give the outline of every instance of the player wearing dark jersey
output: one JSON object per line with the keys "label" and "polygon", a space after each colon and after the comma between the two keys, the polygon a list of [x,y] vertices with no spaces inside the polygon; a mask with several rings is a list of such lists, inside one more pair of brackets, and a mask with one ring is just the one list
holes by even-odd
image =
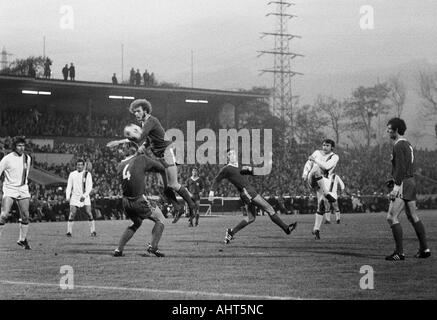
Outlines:
{"label": "player wearing dark jersey", "polygon": [[257,208],[267,212],[271,220],[277,225],[287,234],[289,234],[296,228],[297,222],[288,225],[283,222],[269,203],[257,193],[248,180],[247,175],[253,174],[253,168],[248,166],[240,167],[238,164],[236,150],[231,149],[227,152],[229,163],[221,169],[217,176],[215,177],[209,193],[209,201],[213,201],[215,189],[216,189],[221,180],[226,179],[234,185],[237,189],[243,202],[248,205],[248,220],[243,220],[236,226],[232,229],[227,229],[225,239],[225,244],[229,243],[237,232],[255,221],[257,213]]}
{"label": "player wearing dark jersey", "polygon": [[168,141],[165,137],[165,132],[159,120],[155,117],[151,115],[152,111],[152,106],[148,100],[144,99],[137,99],[132,102],[129,108],[130,112],[134,115],[136,119],[141,125],[141,136],[136,142],[140,144],[139,152],[143,154],[148,146],[152,152],[165,167],[165,179],[164,184],[166,189],[164,193],[176,209],[176,214],[173,223],[177,222],[183,213],[183,209],[178,203],[174,194],[171,190],[177,192],[187,203],[191,214],[194,211],[195,205],[188,192],[187,189],[178,182],[178,174],[174,152],[174,148],[171,141]]}
{"label": "player wearing dark jersey", "polygon": [[195,204],[195,209],[192,215],[190,215],[189,222],[189,227],[193,227],[193,219],[195,219],[195,226],[198,226],[199,216],[200,197],[200,193],[203,191],[204,187],[202,179],[198,176],[198,171],[195,167],[192,170],[192,175],[188,180],[187,178],[186,185],[188,190]]}
{"label": "player wearing dark jersey", "polygon": [[157,206],[153,211],[146,197],[146,192],[145,177],[148,172],[154,172],[161,173],[165,171],[164,167],[161,163],[150,158],[143,154],[136,154],[137,146],[133,143],[128,142],[123,145],[123,152],[127,157],[117,166],[117,177],[121,180],[122,192],[123,192],[122,205],[127,217],[131,219],[133,224],[126,229],[121,238],[118,247],[114,252],[114,256],[122,256],[124,247],[141,225],[144,219],[152,220],[155,224],[152,230],[152,240],[147,250],[147,254],[151,253],[159,257],[165,256],[158,249],[158,244],[164,229],[164,216]]}
{"label": "player wearing dark jersey", "polygon": [[394,253],[386,257],[386,260],[395,261],[404,260],[405,256],[403,250],[403,234],[401,225],[399,221],[399,215],[403,212],[405,212],[417,235],[420,245],[419,252],[414,256],[417,258],[428,258],[431,254],[427,245],[425,229],[416,212],[416,184],[414,176],[414,151],[412,146],[403,136],[407,128],[404,120],[397,118],[393,118],[387,122],[387,132],[389,136],[394,142],[392,156],[392,179],[389,187],[393,188],[389,195],[391,201],[390,202],[387,219],[392,231],[396,246]]}

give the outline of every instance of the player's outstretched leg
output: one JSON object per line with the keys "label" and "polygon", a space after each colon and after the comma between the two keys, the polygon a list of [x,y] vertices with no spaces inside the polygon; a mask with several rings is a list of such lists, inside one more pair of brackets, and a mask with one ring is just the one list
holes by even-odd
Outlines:
{"label": "player's outstretched leg", "polygon": [[227,244],[233,239],[235,234],[256,220],[256,209],[254,205],[250,204],[249,204],[247,212],[248,219],[246,220],[244,219],[239,222],[235,227],[231,229],[227,229],[225,239],[224,241],[226,245]]}
{"label": "player's outstretched leg", "polygon": [[10,211],[13,204],[13,199],[9,197],[3,197],[1,204],[0,223],[0,236],[1,236],[4,226],[5,225],[10,214]]}
{"label": "player's outstretched leg", "polygon": [[405,208],[407,217],[414,229],[420,245],[419,249],[415,256],[417,258],[427,258],[431,256],[431,252],[427,244],[427,240],[426,235],[425,228],[422,222],[419,218],[416,212],[416,201],[408,201]]}
{"label": "player's outstretched leg", "polygon": [[259,195],[256,196],[256,197],[252,199],[253,204],[260,209],[266,212],[269,216],[272,221],[273,222],[281,228],[286,234],[290,234],[296,227],[297,223],[295,222],[289,225],[288,225],[282,221],[282,220],[278,215],[270,204],[263,198]]}

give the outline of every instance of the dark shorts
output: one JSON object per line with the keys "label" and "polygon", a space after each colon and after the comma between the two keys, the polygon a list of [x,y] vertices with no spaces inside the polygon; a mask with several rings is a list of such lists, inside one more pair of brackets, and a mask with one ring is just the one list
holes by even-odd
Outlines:
{"label": "dark shorts", "polygon": [[410,177],[403,180],[401,185],[400,192],[400,198],[407,201],[415,201],[416,199],[416,182],[414,177]]}
{"label": "dark shorts", "polygon": [[171,143],[165,150],[161,150],[157,152],[153,154],[158,158],[156,159],[166,168],[177,165],[176,164],[176,159],[174,151],[174,147]]}
{"label": "dark shorts", "polygon": [[254,198],[258,195],[258,194],[254,188],[253,187],[249,187],[247,188],[243,188],[243,189],[240,193],[240,197],[245,204],[249,204],[252,200]]}
{"label": "dark shorts", "polygon": [[122,205],[127,217],[132,220],[136,220],[139,218],[142,220],[150,218],[152,214],[152,209],[150,205],[150,204],[145,197],[141,196],[139,198],[133,199],[123,197],[122,201]]}
{"label": "dark shorts", "polygon": [[196,193],[198,194],[193,194],[193,198],[192,196],[193,201],[196,201],[194,202],[199,201],[200,201],[200,194]]}

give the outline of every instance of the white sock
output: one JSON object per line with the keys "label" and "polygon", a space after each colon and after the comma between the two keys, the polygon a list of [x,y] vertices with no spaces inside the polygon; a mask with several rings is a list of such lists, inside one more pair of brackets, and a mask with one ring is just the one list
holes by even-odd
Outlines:
{"label": "white sock", "polygon": [[340,220],[340,211],[336,211],[335,214],[336,219],[337,221]]}
{"label": "white sock", "polygon": [[72,229],[74,222],[75,221],[68,221],[67,224],[67,231],[68,233],[72,233]]}
{"label": "white sock", "polygon": [[330,212],[325,212],[325,217],[326,221],[330,222],[331,216],[331,212],[329,211]]}
{"label": "white sock", "polygon": [[323,215],[321,215],[317,213],[315,215],[315,219],[314,230],[320,230],[321,225],[323,220]]}
{"label": "white sock", "polygon": [[24,224],[20,223],[19,232],[19,241],[24,241],[26,239],[29,225],[28,224]]}
{"label": "white sock", "polygon": [[89,220],[90,231],[91,233],[95,232],[95,222],[96,221],[92,220],[90,222]]}

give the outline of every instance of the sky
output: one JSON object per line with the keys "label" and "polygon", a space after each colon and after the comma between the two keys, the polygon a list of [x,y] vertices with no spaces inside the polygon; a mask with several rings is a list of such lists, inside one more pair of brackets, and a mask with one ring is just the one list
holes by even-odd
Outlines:
{"label": "sky", "polygon": [[[264,0],[98,0],[1,0],[0,5],[0,44],[13,54],[12,58],[43,54],[43,37],[46,37],[46,54],[54,60],[53,70],[55,77],[60,77],[62,65],[74,61],[77,71],[77,79],[103,81],[109,81],[114,71],[121,79],[121,45],[124,44],[124,75],[125,79],[131,67],[153,71],[159,80],[179,83],[186,86],[191,86],[191,51],[193,55],[194,87],[211,87],[204,75],[223,71],[227,73],[214,87],[218,89],[249,88],[255,85],[271,86],[272,80],[269,74],[258,76],[259,70],[272,67],[273,61],[270,55],[259,57],[257,51],[273,49],[273,37],[260,38],[260,32],[274,32],[277,26],[275,17],[265,15],[276,10],[276,6]],[[293,69],[309,76],[321,74],[352,72],[368,69],[377,69],[397,65],[418,58],[427,59],[431,62],[437,62],[437,1],[431,0],[296,0],[295,5],[288,8],[288,12],[299,16],[289,20],[288,32],[303,36],[291,42],[292,50],[306,56],[293,60]],[[364,30],[360,28],[360,8],[364,5],[370,5],[374,10],[374,30]],[[61,11],[66,5],[73,10],[73,29],[61,28],[62,20],[68,17],[66,11]],[[232,79],[241,79],[241,72],[250,72],[250,77],[235,83]]]}
{"label": "sky", "polygon": [[[73,62],[76,67],[76,80],[99,81],[110,82],[114,72],[121,81],[121,48],[123,43],[124,60],[123,79],[127,79],[129,71],[132,67],[153,72],[158,80],[190,86],[193,80],[194,87],[231,90],[256,86],[272,87],[273,81],[272,74],[260,74],[259,70],[273,67],[273,59],[271,55],[258,56],[258,51],[274,49],[273,37],[260,38],[261,32],[275,32],[277,28],[276,18],[266,14],[276,11],[276,4],[268,5],[268,0],[54,0],[1,0],[0,5],[0,47],[4,47],[12,54],[11,59],[43,54],[43,40],[45,36],[45,53],[53,59],[52,76],[60,78],[63,65]],[[294,77],[293,84],[294,94],[300,95],[303,101],[310,102],[320,93],[345,96],[361,81],[360,74],[368,74],[374,83],[379,76],[385,77],[383,70],[393,70],[414,60],[437,65],[437,0],[294,0],[295,5],[288,8],[287,12],[298,16],[288,22],[288,32],[303,36],[291,42],[291,51],[305,55],[293,60],[292,69],[305,75]],[[365,5],[373,7],[375,28],[364,30],[360,26],[360,8]]]}

